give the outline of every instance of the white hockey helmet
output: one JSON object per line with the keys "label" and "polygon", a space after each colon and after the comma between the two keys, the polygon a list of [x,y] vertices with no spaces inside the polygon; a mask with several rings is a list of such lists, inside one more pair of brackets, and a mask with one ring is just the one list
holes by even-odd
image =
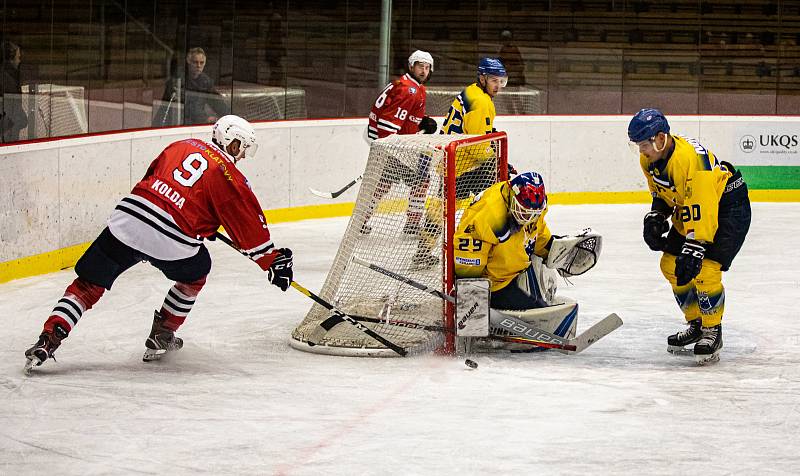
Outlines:
{"label": "white hockey helmet", "polygon": [[408,64],[409,68],[412,68],[416,62],[421,62],[430,64],[430,71],[433,72],[434,70],[434,61],[431,54],[425,51],[420,50],[416,50],[409,56],[408,60]]}
{"label": "white hockey helmet", "polygon": [[225,115],[217,120],[213,127],[212,136],[213,141],[227,152],[227,148],[230,143],[238,139],[240,142],[240,152],[235,158],[237,161],[246,156],[251,157],[255,157],[258,147],[255,131],[252,125],[244,119],[235,115]]}

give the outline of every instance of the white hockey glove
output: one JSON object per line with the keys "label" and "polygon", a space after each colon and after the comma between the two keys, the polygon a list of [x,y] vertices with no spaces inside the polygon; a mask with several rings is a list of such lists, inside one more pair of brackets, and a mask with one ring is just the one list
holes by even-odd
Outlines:
{"label": "white hockey glove", "polygon": [[594,232],[590,227],[574,236],[555,237],[551,246],[545,264],[548,268],[556,269],[562,277],[569,277],[583,274],[595,266],[602,249],[602,236]]}

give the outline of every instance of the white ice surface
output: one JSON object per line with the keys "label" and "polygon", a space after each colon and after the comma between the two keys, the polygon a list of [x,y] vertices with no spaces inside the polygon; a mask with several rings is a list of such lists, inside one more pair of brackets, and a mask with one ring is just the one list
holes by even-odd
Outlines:
{"label": "white ice surface", "polygon": [[[74,275],[72,270],[0,284],[0,475],[171,474],[284,474],[288,475],[413,474],[796,474],[800,469],[800,279],[800,207],[796,204],[755,204],[751,232],[731,271],[722,276],[727,290],[723,359],[716,366],[696,367],[691,358],[667,355],[665,337],[682,327],[682,317],[658,268],[658,255],[647,250],[640,236],[645,205],[552,206],[548,220],[554,232],[574,232],[590,224],[606,237],[599,266],[558,291],[581,302],[579,332],[610,311],[620,314],[624,326],[580,355],[568,356],[553,353],[478,355],[479,369],[470,371],[460,359],[431,356],[390,359],[330,357],[296,351],[287,346],[290,333],[312,303],[293,289],[281,294],[254,265],[221,243],[209,243],[215,265],[190,317],[179,333],[186,341],[184,349],[164,361],[144,364],[141,359],[153,309],[158,308],[170,283],[146,263],[124,274],[93,310],[89,311],[57,352],[58,362],[48,361],[29,377],[23,376],[24,350],[35,341],[44,320]],[[295,249],[295,279],[313,291],[320,289],[347,221],[342,218],[272,225],[275,243]]]}

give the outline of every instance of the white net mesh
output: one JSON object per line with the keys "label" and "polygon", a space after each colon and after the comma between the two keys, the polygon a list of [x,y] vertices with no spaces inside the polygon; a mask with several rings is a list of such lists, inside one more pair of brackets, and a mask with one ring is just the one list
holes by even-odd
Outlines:
{"label": "white net mesh", "polygon": [[[297,88],[284,88],[252,85],[249,89],[237,87],[233,96],[232,113],[249,120],[271,120],[294,119],[303,119],[307,117],[305,90]],[[227,98],[231,97],[227,91],[221,93]]]}
{"label": "white net mesh", "polygon": [[[435,350],[452,337],[443,332],[414,328],[421,326],[441,327],[446,325],[446,311],[442,299],[351,261],[354,256],[445,293],[449,293],[452,282],[450,261],[444,244],[452,234],[451,228],[473,196],[505,176],[505,134],[488,136],[420,135],[393,136],[373,142],[354,211],[335,259],[320,295],[342,311],[364,320],[364,324],[394,343],[412,351]],[[331,354],[354,355],[381,355],[383,346],[351,325],[342,323],[329,330],[314,348],[306,345],[323,320],[330,316],[331,312],[315,304],[292,335],[292,344],[298,349]],[[455,161],[454,179],[448,180],[447,165],[448,161]],[[456,198],[448,208],[448,192]],[[451,209],[452,218],[448,220],[447,208]]]}
{"label": "white net mesh", "polygon": [[33,139],[88,133],[88,126],[84,88],[80,86],[71,86],[51,84],[39,84],[32,88],[27,85],[23,86],[22,103],[28,115],[28,127],[21,132],[20,139]]}
{"label": "white net mesh", "polygon": [[[503,89],[492,99],[497,115],[523,115],[544,114],[546,107],[543,91],[524,87],[508,87]],[[429,115],[440,116],[446,116],[451,104],[455,98],[463,89],[448,87],[437,87],[431,86],[426,88],[426,110]]]}

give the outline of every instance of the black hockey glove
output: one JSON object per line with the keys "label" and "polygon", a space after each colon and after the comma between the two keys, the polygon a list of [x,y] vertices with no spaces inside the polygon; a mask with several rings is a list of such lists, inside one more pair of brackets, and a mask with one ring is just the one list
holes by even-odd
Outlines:
{"label": "black hockey glove", "polygon": [[292,251],[287,248],[281,248],[275,251],[280,254],[273,261],[268,270],[268,276],[271,283],[284,291],[288,289],[293,279],[293,267]]}
{"label": "black hockey glove", "polygon": [[666,247],[667,239],[664,235],[669,229],[667,218],[664,214],[656,211],[650,211],[645,215],[643,225],[643,237],[645,242],[652,251],[661,251]]}
{"label": "black hockey glove", "polygon": [[701,269],[704,256],[706,250],[703,244],[693,239],[687,239],[682,248],[681,253],[676,259],[676,264],[675,273],[677,280],[677,285],[682,286],[687,284],[695,278],[699,273]]}
{"label": "black hockey glove", "polygon": [[438,128],[438,126],[435,120],[428,116],[426,116],[421,119],[419,126],[419,130],[426,134],[435,134]]}

